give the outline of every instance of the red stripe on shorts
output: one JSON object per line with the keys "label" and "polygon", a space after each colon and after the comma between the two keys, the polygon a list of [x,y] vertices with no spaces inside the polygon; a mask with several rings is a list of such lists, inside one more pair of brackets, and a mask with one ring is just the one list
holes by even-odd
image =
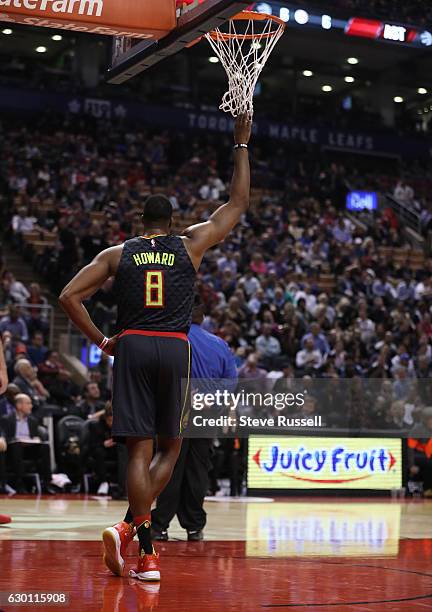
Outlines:
{"label": "red stripe on shorts", "polygon": [[165,337],[181,339],[181,340],[188,341],[187,335],[185,333],[179,332],[156,331],[144,330],[135,330],[130,329],[128,330],[122,331],[118,338],[128,335],[138,335],[154,337]]}

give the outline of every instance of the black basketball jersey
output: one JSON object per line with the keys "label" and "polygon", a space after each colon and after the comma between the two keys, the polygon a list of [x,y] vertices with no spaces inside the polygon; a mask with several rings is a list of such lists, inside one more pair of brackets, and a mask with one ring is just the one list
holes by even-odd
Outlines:
{"label": "black basketball jersey", "polygon": [[117,332],[127,329],[158,331],[188,331],[191,323],[191,315],[194,298],[194,287],[196,272],[182,240],[179,236],[169,235],[157,235],[149,238],[139,237],[125,241],[113,288],[118,306]]}

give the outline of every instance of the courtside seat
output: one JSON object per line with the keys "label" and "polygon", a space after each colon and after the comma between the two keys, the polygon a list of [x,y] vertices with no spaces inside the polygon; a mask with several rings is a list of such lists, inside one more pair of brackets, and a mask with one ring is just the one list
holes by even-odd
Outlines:
{"label": "courtside seat", "polygon": [[67,473],[69,469],[76,469],[77,462],[77,458],[72,456],[68,452],[68,441],[72,438],[77,438],[80,449],[79,458],[79,464],[82,465],[83,457],[82,450],[81,450],[83,435],[83,429],[86,422],[80,417],[72,415],[68,415],[59,420],[56,426],[56,455],[58,460],[60,471]]}

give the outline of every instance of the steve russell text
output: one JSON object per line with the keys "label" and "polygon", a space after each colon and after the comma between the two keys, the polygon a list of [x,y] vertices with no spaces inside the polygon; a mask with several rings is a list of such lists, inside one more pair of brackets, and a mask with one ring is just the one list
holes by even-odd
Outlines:
{"label": "steve russell text", "polygon": [[232,416],[221,416],[216,418],[206,417],[202,415],[195,415],[193,418],[193,424],[197,427],[226,427],[231,428],[235,427],[258,428],[291,427],[322,427],[322,419],[320,415],[307,418],[292,418],[281,415],[274,417],[254,417],[242,415],[238,417]]}

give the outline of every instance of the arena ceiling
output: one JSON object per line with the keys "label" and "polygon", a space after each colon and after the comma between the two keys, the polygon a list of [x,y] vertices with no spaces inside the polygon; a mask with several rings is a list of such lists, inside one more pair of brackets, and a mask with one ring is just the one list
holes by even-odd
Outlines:
{"label": "arena ceiling", "polygon": [[[387,89],[390,95],[404,97],[404,107],[417,109],[429,102],[429,94],[432,90],[432,46],[426,49],[412,48],[368,40],[344,37],[337,33],[287,28],[286,33],[279,43],[262,76],[263,86],[276,93],[281,90],[292,91],[294,87],[297,94],[304,96],[328,97],[346,95],[360,96]],[[20,26],[14,26],[12,34],[3,34],[0,28],[0,53],[3,69],[7,68],[8,61],[22,59],[52,68],[56,66],[61,56],[67,53],[74,55],[80,40],[87,39],[104,48],[108,59],[111,42],[110,38]],[[175,85],[179,74],[179,65],[186,66],[186,72],[203,84],[212,84],[217,88],[224,88],[225,76],[220,65],[210,63],[209,58],[212,54],[206,42],[202,42],[192,48],[181,52],[177,57],[169,59],[137,78],[154,82],[162,81]],[[357,65],[351,65],[346,61],[350,57],[357,57]],[[322,89],[323,85],[329,85],[333,90],[324,94]],[[427,89],[428,95],[422,95],[417,92],[419,88]],[[303,76],[303,70],[311,71],[314,76]],[[35,50],[43,46],[47,50],[41,54]],[[55,41],[51,38],[59,34],[63,39]],[[355,81],[347,83],[344,77],[352,77]]]}

